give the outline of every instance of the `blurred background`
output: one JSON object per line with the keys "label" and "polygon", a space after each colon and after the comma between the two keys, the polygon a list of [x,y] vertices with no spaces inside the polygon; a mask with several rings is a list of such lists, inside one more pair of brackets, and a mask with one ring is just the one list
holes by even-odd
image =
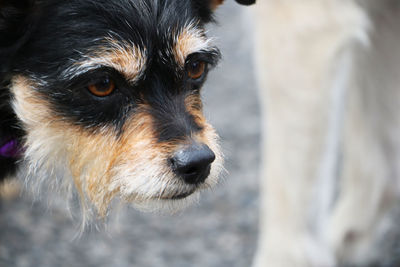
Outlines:
{"label": "blurred background", "polygon": [[141,213],[131,208],[114,213],[118,218],[110,220],[106,230],[94,230],[85,232],[81,238],[74,238],[79,232],[78,225],[70,217],[60,199],[58,205],[50,205],[40,202],[36,202],[26,193],[16,199],[0,201],[0,267],[15,266],[19,267],[28,266],[138,266],[142,267],[159,266],[184,267],[190,266],[215,267],[231,267],[250,266],[257,242],[258,202],[259,144],[260,140],[259,111],[252,64],[252,29],[248,9],[228,0],[217,12],[218,24],[210,27],[209,35],[215,37],[224,57],[218,67],[210,73],[208,81],[203,90],[206,115],[220,134],[222,147],[226,158],[226,168],[228,173],[218,187],[211,191],[203,193],[199,203],[176,215],[171,216]]}

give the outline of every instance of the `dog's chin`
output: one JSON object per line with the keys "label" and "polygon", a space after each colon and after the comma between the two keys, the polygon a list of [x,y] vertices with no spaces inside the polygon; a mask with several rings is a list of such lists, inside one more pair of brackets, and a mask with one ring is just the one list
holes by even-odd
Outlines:
{"label": "dog's chin", "polygon": [[162,200],[177,200],[184,199],[193,194],[195,190],[191,190],[191,191],[184,192],[170,196],[161,197]]}
{"label": "dog's chin", "polygon": [[120,199],[141,211],[168,214],[172,214],[182,210],[199,200],[200,192],[207,190],[215,186],[218,182],[217,175],[220,173],[215,171],[203,182],[205,183],[193,184],[184,183],[184,181],[178,177],[173,176],[159,175],[156,177],[162,177],[165,179],[151,178],[153,179],[146,178],[149,176],[142,175],[143,179],[135,179],[128,176],[121,176],[124,178],[116,179],[110,188],[112,189],[110,190],[119,189]]}
{"label": "dog's chin", "polygon": [[148,212],[153,212],[164,214],[173,214],[183,210],[187,207],[199,201],[199,197],[200,193],[198,190],[190,190],[190,191],[178,193],[170,196],[166,195],[167,196],[154,196],[131,202],[133,206],[141,211]]}

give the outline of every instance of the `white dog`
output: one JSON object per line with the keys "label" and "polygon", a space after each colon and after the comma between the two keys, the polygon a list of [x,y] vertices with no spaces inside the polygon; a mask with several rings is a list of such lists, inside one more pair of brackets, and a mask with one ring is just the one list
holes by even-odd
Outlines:
{"label": "white dog", "polygon": [[261,233],[255,267],[285,267],[368,266],[399,266],[400,260],[395,257],[396,241],[400,228],[400,223],[397,219],[400,194],[400,169],[398,164],[400,157],[400,0],[261,0],[256,3],[256,44],[255,55],[263,104],[264,128]]}

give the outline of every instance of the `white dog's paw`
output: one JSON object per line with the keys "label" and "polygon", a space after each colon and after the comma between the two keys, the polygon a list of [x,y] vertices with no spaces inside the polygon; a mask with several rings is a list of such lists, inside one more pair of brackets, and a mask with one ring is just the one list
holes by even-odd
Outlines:
{"label": "white dog's paw", "polygon": [[268,242],[269,244],[265,246],[260,245],[254,260],[253,267],[335,267],[336,265],[332,253],[322,245],[309,238],[303,238],[299,239],[293,238],[283,238],[277,242]]}

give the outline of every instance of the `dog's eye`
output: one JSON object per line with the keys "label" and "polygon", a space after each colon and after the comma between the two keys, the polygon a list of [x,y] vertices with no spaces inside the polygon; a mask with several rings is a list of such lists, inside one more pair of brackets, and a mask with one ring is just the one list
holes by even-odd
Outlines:
{"label": "dog's eye", "polygon": [[115,88],[115,84],[113,80],[112,80],[108,77],[106,77],[101,80],[95,82],[88,85],[88,90],[94,95],[100,97],[104,97],[109,95],[113,92]]}
{"label": "dog's eye", "polygon": [[187,73],[188,77],[194,80],[200,79],[203,75],[205,72],[207,64],[203,61],[193,61],[195,62],[190,62],[187,67]]}

